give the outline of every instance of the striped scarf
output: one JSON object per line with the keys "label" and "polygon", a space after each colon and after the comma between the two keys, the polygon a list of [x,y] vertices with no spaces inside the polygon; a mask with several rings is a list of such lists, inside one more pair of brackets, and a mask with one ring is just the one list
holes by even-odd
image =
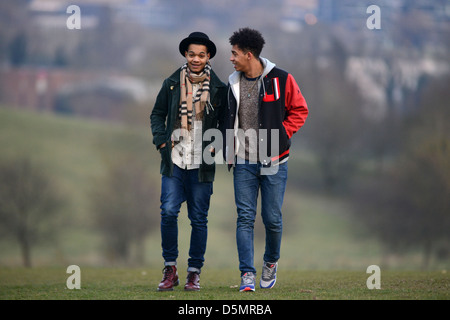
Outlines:
{"label": "striped scarf", "polygon": [[[209,85],[210,81],[211,67],[209,61],[205,66],[204,70],[199,74],[192,73],[189,69],[186,62],[181,68],[180,79],[181,94],[180,97],[180,109],[179,116],[181,119],[181,127],[190,131],[192,125],[193,105],[195,106],[196,120],[202,120],[204,109],[209,99],[209,95],[210,89]],[[193,91],[192,84],[201,82],[201,88],[198,89],[195,96],[193,98]]]}

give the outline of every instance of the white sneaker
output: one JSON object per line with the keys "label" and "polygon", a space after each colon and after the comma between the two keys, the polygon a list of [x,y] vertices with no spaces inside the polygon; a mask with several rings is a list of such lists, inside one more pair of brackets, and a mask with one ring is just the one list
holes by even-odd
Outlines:
{"label": "white sneaker", "polygon": [[255,285],[256,279],[255,274],[251,272],[246,272],[241,278],[240,292],[249,291],[254,292],[255,290]]}
{"label": "white sneaker", "polygon": [[264,262],[262,270],[262,274],[260,282],[260,287],[265,289],[269,289],[273,287],[275,285],[276,281],[276,275],[278,263],[272,263]]}

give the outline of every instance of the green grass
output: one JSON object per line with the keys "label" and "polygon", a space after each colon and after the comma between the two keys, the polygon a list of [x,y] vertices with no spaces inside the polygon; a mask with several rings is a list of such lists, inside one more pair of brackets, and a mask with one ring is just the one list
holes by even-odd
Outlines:
{"label": "green grass", "polygon": [[[448,300],[450,296],[450,282],[448,274],[444,272],[381,271],[381,289],[367,289],[366,282],[368,275],[364,271],[305,271],[279,270],[277,283],[273,289],[267,290],[258,289],[253,293],[238,293],[239,273],[234,270],[204,269],[201,278],[201,292],[184,292],[182,284],[170,292],[157,292],[156,288],[161,278],[161,270],[142,268],[101,268],[81,267],[81,289],[70,289],[66,288],[66,280],[71,275],[66,273],[66,268],[9,268],[1,267],[0,272],[0,300],[171,300]],[[180,272],[180,284],[184,283],[184,272]]]}

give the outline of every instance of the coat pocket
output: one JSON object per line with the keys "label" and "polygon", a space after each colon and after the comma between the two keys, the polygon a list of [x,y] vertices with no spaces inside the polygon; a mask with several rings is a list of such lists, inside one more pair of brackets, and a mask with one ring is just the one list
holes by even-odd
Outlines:
{"label": "coat pocket", "polygon": [[169,143],[165,143],[167,144],[163,147],[159,149],[159,151],[161,155],[161,172],[162,174],[166,174],[170,171],[171,161],[171,147]]}

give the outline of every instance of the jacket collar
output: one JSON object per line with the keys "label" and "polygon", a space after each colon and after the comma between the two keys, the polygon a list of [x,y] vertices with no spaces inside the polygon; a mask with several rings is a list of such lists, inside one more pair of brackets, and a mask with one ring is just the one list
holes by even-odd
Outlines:
{"label": "jacket collar", "polygon": [[[261,62],[264,68],[261,78],[261,79],[265,77],[276,65],[267,59],[262,57],[260,57]],[[234,71],[229,77],[229,81],[230,85],[235,85],[233,84],[239,83],[240,79],[241,73],[240,71]]]}
{"label": "jacket collar", "polygon": [[[240,98],[239,84],[241,75],[241,71],[234,71],[229,77],[229,82],[231,90],[234,95],[237,102],[238,107],[239,105],[239,96]],[[260,57],[260,59],[263,65],[264,69],[259,81],[261,81],[276,65],[267,59],[262,57]],[[262,82],[263,89],[264,87],[264,83],[262,80],[261,84]]]}

